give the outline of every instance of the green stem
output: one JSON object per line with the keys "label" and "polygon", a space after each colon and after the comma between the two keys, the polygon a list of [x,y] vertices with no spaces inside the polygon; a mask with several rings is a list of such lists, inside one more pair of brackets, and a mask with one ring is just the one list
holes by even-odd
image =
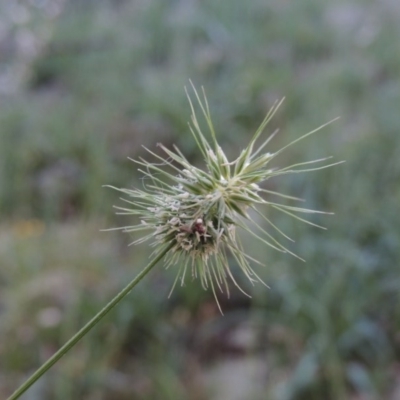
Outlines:
{"label": "green stem", "polygon": [[143,278],[166,254],[172,247],[172,244],[162,250],[126,287],[120,292],[97,314],[82,328],[66,343],[49,359],[28,379],[6,400],[16,400],[26,391],[50,368],[65,354],[81,339],[116,305],[140,282]]}

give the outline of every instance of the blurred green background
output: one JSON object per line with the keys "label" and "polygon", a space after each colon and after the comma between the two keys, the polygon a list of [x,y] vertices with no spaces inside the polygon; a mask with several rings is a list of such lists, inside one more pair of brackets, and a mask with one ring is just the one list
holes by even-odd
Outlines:
{"label": "blurred green background", "polygon": [[304,263],[251,242],[246,243],[247,250],[266,263],[256,271],[272,287],[250,286],[238,275],[238,280],[253,295],[250,300],[233,288],[230,300],[220,297],[225,316],[221,317],[211,294],[200,289],[197,280],[178,288],[166,299],[176,274],[159,266],[95,329],[22,398],[32,400],[216,399],[221,400],[349,400],[400,399],[400,269],[400,6],[398,1],[244,0],[9,0],[0,2],[0,398],[5,398],[145,266],[150,252],[149,246],[127,247],[132,238],[119,232],[100,232],[106,228],[131,222],[113,215],[112,204],[119,204],[118,194],[101,187],[105,184],[126,187],[141,185],[136,166],[126,158],[145,156],[142,144],[154,150],[156,143],[177,144],[192,162],[202,162],[187,128],[190,112],[183,88],[190,81],[205,86],[220,141],[230,157],[235,157],[276,99],[287,98],[265,135],[279,127],[280,133],[268,150],[272,151],[338,115],[341,119],[313,137],[291,148],[275,162],[278,167],[331,155],[337,160],[345,159],[348,163],[331,169],[269,181],[269,188],[305,198],[307,207],[332,211],[337,215],[314,220],[330,228],[325,232],[272,212],[270,218],[297,241],[290,248],[308,261]]}

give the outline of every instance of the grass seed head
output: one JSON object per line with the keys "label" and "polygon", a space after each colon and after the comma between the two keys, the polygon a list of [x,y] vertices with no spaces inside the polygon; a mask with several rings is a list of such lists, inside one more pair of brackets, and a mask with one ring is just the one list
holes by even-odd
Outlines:
{"label": "grass seed head", "polygon": [[[177,266],[178,272],[172,290],[179,281],[183,286],[186,275],[199,279],[204,289],[211,288],[216,299],[216,289],[229,293],[228,278],[243,291],[236,282],[229,265],[228,256],[232,257],[250,282],[262,281],[252,268],[250,261],[255,261],[245,253],[236,234],[237,228],[241,227],[258,240],[276,250],[296,256],[265,230],[249,215],[248,210],[254,210],[259,216],[263,217],[276,232],[287,239],[291,240],[259,210],[259,206],[269,206],[309,224],[314,224],[298,216],[299,213],[322,213],[317,211],[271,202],[264,197],[271,194],[295,200],[300,200],[293,197],[263,189],[258,185],[274,176],[305,171],[311,171],[329,167],[340,163],[326,164],[310,169],[309,164],[323,162],[329,158],[300,163],[280,169],[270,168],[269,163],[287,147],[316,132],[327,124],[298,138],[275,153],[261,152],[275,134],[275,132],[254,151],[256,141],[283,101],[275,103],[246,147],[235,160],[230,162],[217,141],[206,96],[203,89],[202,99],[192,84],[193,92],[210,131],[211,140],[208,140],[201,130],[190,95],[188,98],[192,113],[189,128],[205,161],[205,170],[192,166],[176,146],[173,151],[160,144],[158,146],[167,154],[164,158],[146,149],[157,161],[152,163],[143,159],[133,161],[140,166],[139,170],[145,177],[143,190],[113,188],[125,194],[130,208],[116,207],[120,214],[135,215],[138,219],[138,224],[119,228],[126,232],[144,232],[142,236],[133,243],[138,244],[151,239],[155,255],[173,243],[172,249],[167,254],[166,267]],[[251,221],[252,229],[245,223]],[[308,168],[302,169],[305,164]]]}

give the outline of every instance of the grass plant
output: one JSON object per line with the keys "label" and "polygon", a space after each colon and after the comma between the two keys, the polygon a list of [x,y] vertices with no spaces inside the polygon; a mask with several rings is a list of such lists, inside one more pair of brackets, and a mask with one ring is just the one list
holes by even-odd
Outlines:
{"label": "grass plant", "polygon": [[[139,170],[149,182],[144,184],[144,190],[134,189],[117,189],[135,200],[124,200],[134,208],[117,207],[119,214],[139,216],[140,224],[118,228],[125,232],[150,231],[132,244],[138,244],[151,239],[154,249],[149,264],[99,312],[10,396],[7,400],[16,400],[24,393],[61,358],[67,353],[123,299],[127,296],[159,261],[164,260],[166,268],[178,265],[179,269],[172,290],[178,281],[183,285],[188,268],[193,279],[198,277],[204,290],[210,287],[221,312],[216,290],[230,292],[227,279],[231,279],[240,290],[248,296],[238,284],[230,268],[229,254],[233,257],[242,272],[252,284],[258,281],[265,284],[250,264],[254,259],[246,253],[236,235],[236,229],[240,227],[264,244],[283,253],[295,255],[265,230],[249,215],[248,210],[256,211],[258,215],[263,216],[257,207],[261,205],[267,205],[304,222],[319,226],[296,215],[300,213],[310,214],[323,212],[271,202],[261,197],[262,193],[296,200],[300,200],[284,194],[263,189],[259,185],[273,177],[292,173],[316,171],[336,165],[341,162],[310,168],[310,164],[325,162],[328,158],[298,163],[279,169],[269,168],[269,162],[290,146],[320,130],[324,125],[300,137],[274,153],[262,153],[276,132],[256,147],[257,141],[282,102],[276,103],[267,114],[248,145],[234,161],[230,162],[218,143],[204,89],[202,100],[192,84],[193,90],[211,135],[211,145],[202,131],[191,100],[188,96],[192,112],[190,129],[206,164],[206,170],[199,169],[190,163],[177,147],[174,152],[160,145],[169,158],[165,159],[148,150],[159,162],[153,164],[142,159],[135,162],[143,168]],[[240,221],[244,219],[252,222],[261,233],[256,233]],[[290,240],[273,222],[264,217],[279,234]],[[175,174],[165,171],[167,166],[174,170]]]}

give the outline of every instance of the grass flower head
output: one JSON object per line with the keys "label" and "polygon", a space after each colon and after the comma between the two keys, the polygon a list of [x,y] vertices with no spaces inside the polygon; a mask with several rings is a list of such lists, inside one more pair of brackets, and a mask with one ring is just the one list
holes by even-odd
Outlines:
{"label": "grass flower head", "polygon": [[143,232],[144,235],[132,243],[136,244],[151,240],[155,256],[169,247],[166,262],[167,267],[177,266],[178,271],[173,287],[179,282],[183,285],[187,275],[199,279],[204,289],[211,288],[216,299],[216,290],[225,291],[229,294],[229,279],[243,292],[232,273],[228,259],[232,257],[250,282],[262,281],[250,264],[257,261],[245,253],[237,233],[237,228],[243,228],[250,235],[264,244],[278,251],[296,256],[276,239],[272,234],[263,229],[251,215],[261,216],[280,236],[292,240],[260,211],[260,206],[269,206],[309,224],[318,226],[307,220],[300,217],[298,213],[323,213],[318,211],[281,204],[268,200],[271,195],[295,200],[301,200],[296,198],[261,188],[260,184],[275,176],[306,171],[314,171],[332,166],[339,163],[328,163],[310,168],[310,164],[324,162],[331,157],[301,163],[278,169],[269,167],[270,162],[288,147],[320,130],[325,124],[295,140],[274,153],[263,152],[276,132],[271,135],[263,142],[256,146],[258,139],[282,102],[276,102],[266,116],[246,147],[235,160],[229,161],[217,141],[206,96],[203,89],[202,99],[192,84],[195,97],[204,116],[210,133],[210,141],[203,133],[196,115],[190,96],[188,98],[192,113],[189,128],[205,161],[205,169],[201,169],[191,164],[176,146],[173,151],[158,143],[158,146],[166,153],[165,159],[146,148],[156,161],[151,163],[141,158],[133,161],[140,166],[139,170],[145,177],[143,189],[126,189],[114,188],[128,197],[123,199],[130,207],[117,207],[118,213],[137,216],[138,224],[119,228],[126,232]]}

